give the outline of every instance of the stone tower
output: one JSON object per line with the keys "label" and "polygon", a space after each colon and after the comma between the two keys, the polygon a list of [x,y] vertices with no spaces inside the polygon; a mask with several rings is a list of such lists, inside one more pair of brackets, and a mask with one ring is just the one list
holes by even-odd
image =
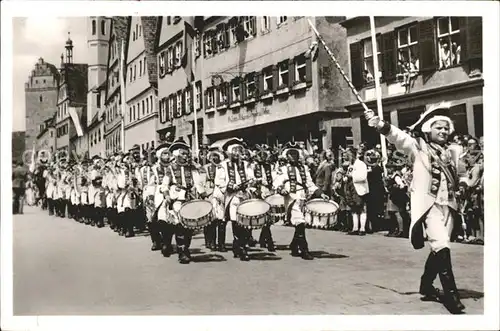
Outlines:
{"label": "stone tower", "polygon": [[[98,100],[98,93],[97,88],[106,81],[106,75],[108,56],[108,49],[110,34],[111,22],[111,18],[100,16],[92,16],[87,19],[87,35],[88,57],[88,83],[87,106],[87,123],[89,125],[93,117],[98,109],[103,107],[104,99]],[[100,101],[101,105],[98,105],[98,101]]]}
{"label": "stone tower", "polygon": [[26,148],[31,148],[39,132],[39,127],[46,120],[53,116],[57,109],[57,95],[59,74],[57,68],[53,65],[44,61],[43,58],[39,58],[25,85],[25,107],[26,125],[25,144]]}

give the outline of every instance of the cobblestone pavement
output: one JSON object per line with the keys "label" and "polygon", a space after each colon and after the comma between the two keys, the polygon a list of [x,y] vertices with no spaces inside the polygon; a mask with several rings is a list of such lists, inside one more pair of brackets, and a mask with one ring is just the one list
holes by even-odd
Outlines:
{"label": "cobblestone pavement", "polygon": [[[196,262],[180,266],[175,256],[166,259],[158,252],[150,252],[150,238],[142,234],[132,238],[120,237],[108,228],[90,227],[71,220],[52,217],[36,208],[25,207],[25,214],[14,216],[14,315],[161,315],[304,314],[448,314],[441,304],[420,301],[418,293],[419,280],[428,250],[414,251],[406,239],[390,238],[377,234],[360,237],[329,231],[307,230],[308,241],[316,259],[312,261],[291,257],[285,247],[291,239],[293,228],[273,226],[272,231],[279,250],[274,255],[257,247],[251,252],[253,261],[243,262],[233,258],[231,252],[213,254],[205,249],[202,235],[194,236],[191,251]],[[483,314],[483,246],[453,244],[452,255],[457,283],[469,314]],[[258,230],[253,234],[258,239]],[[231,235],[229,230],[227,243]]]}

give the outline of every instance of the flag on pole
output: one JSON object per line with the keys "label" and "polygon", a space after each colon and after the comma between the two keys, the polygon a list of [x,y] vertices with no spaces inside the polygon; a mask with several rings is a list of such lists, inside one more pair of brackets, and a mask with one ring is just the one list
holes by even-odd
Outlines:
{"label": "flag on pole", "polygon": [[194,72],[195,66],[195,57],[193,53],[194,51],[194,43],[196,36],[196,31],[193,26],[194,22],[194,18],[190,17],[188,20],[188,18],[184,21],[185,27],[185,34],[184,38],[185,50],[184,55],[182,59],[182,65],[185,70],[189,85],[195,80]]}
{"label": "flag on pole", "polygon": [[310,141],[310,139],[307,139],[306,142],[306,149],[310,156],[311,155],[314,153],[313,147]]}
{"label": "flag on pole", "polygon": [[83,135],[83,130],[81,125],[79,116],[75,108],[73,107],[69,107],[69,113],[72,120],[74,124],[78,137],[82,137]]}

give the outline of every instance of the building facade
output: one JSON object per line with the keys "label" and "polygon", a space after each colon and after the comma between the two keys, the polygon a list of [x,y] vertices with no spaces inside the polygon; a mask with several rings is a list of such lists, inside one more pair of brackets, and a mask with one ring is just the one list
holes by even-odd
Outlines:
{"label": "building facade", "polygon": [[[354,17],[341,23],[347,29],[347,42],[349,46],[350,71],[352,81],[369,107],[376,110],[376,99],[374,79],[374,69],[380,72],[384,119],[400,127],[404,128],[414,123],[420,115],[429,105],[444,101],[452,102],[451,115],[458,133],[462,134],[466,133],[479,137],[483,135],[483,111],[482,90],[484,83],[482,76],[482,22],[480,17],[375,17],[375,26],[377,37],[377,53],[379,68],[374,68],[370,26],[368,17]],[[362,115],[363,107],[351,96],[351,101],[347,108],[351,114],[354,140],[356,144],[362,141],[373,142],[379,141],[379,135],[368,127]]]}
{"label": "building facade", "polygon": [[120,61],[126,61],[125,56],[121,55],[126,42],[130,21],[129,17],[113,17],[111,21],[111,28],[108,54],[106,80],[105,107],[104,140],[106,154],[109,155],[123,150],[123,128],[122,117],[124,114],[125,102],[122,98],[120,75],[125,79],[125,72],[122,72]]}
{"label": "building facade", "polygon": [[35,147],[37,151],[43,150],[51,153],[52,155],[56,150],[56,135],[55,120],[55,116],[48,119],[43,122],[39,127],[39,132],[37,136],[36,145]]}
{"label": "building facade", "polygon": [[[195,29],[194,17],[166,16],[160,17],[156,37],[156,45],[158,60],[158,111],[157,132],[160,140],[171,140],[182,137],[192,147],[194,142],[194,110],[195,106],[199,131],[199,143],[203,143],[203,105],[201,79],[201,60],[199,51],[200,38],[197,43],[197,53],[194,59],[195,66],[190,65],[187,58],[189,53],[188,46],[193,44],[194,40],[189,37],[186,30],[186,24]],[[198,18],[197,26],[201,32],[203,26],[203,19]],[[193,94],[193,82],[197,91]]]}
{"label": "building facade", "polygon": [[108,54],[111,26],[111,18],[102,16],[92,16],[87,19],[87,33],[88,59],[88,82],[87,105],[87,144],[90,158],[96,155],[104,155],[105,148],[104,129],[104,123],[106,83]]}
{"label": "building facade", "polygon": [[126,72],[125,89],[126,111],[124,115],[124,145],[126,151],[130,149],[136,144],[140,146],[141,150],[148,150],[155,145],[157,139],[156,134],[157,102],[157,59],[155,53],[155,37],[157,26],[158,17],[138,16],[131,17],[129,32],[127,37],[126,50]]}
{"label": "building facade", "polygon": [[25,145],[31,148],[36,139],[39,132],[39,125],[48,119],[52,117],[56,110],[57,106],[57,95],[59,74],[55,66],[45,61],[40,57],[25,85],[25,113],[26,119],[25,140]]}
{"label": "building facade", "polygon": [[77,139],[74,136],[83,137],[86,131],[86,121],[87,81],[88,64],[73,63],[73,42],[69,37],[66,43],[66,58],[61,54],[61,65],[57,99],[57,110],[55,123],[56,129],[56,143],[57,151],[65,151],[67,155],[84,154],[86,145],[85,138]]}

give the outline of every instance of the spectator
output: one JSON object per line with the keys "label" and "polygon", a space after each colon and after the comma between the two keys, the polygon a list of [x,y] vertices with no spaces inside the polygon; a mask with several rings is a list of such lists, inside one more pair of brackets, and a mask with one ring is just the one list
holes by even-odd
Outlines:
{"label": "spectator", "polygon": [[17,161],[19,162],[13,164],[12,182],[13,192],[13,214],[23,214],[24,198],[27,178],[28,172],[21,161]]}

